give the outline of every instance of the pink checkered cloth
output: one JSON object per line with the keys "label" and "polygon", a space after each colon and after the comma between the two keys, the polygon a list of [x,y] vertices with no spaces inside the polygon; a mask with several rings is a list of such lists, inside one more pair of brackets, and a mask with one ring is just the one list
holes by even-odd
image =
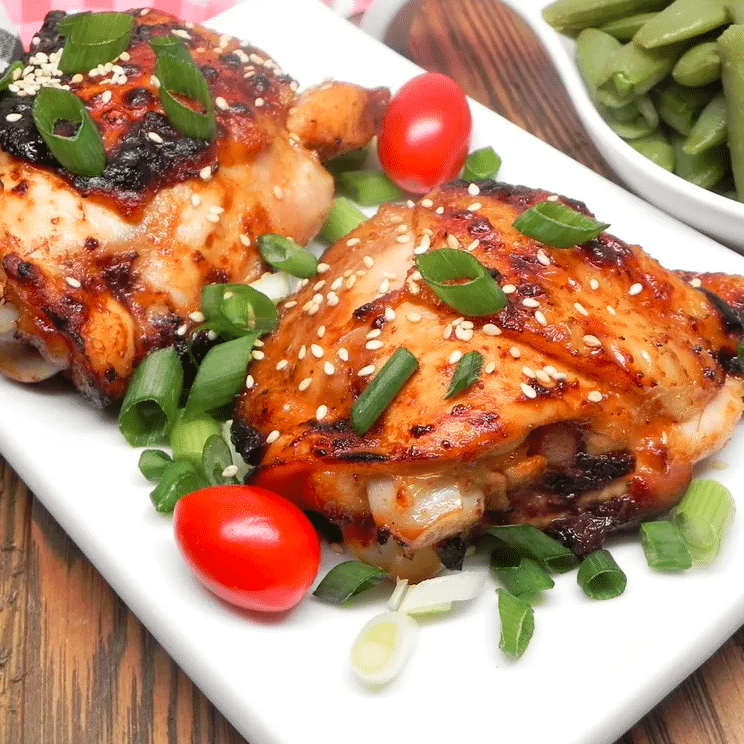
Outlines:
{"label": "pink checkered cloth", "polygon": [[[165,11],[188,21],[200,23],[236,5],[236,0],[153,0],[149,3],[144,0],[2,0],[6,13],[27,48],[33,35],[41,25],[45,15],[51,10],[79,11],[83,10],[100,11],[118,11],[146,5]],[[336,11],[346,16],[363,11],[371,4],[372,0],[322,0]],[[2,10],[0,6],[0,30],[8,27],[7,19],[2,19]],[[306,0],[313,3],[318,0]]]}

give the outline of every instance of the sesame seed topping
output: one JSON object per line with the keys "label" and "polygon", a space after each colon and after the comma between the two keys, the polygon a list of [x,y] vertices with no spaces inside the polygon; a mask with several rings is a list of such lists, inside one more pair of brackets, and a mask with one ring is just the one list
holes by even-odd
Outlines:
{"label": "sesame seed topping", "polygon": [[294,300],[291,300],[284,303],[284,308],[286,309],[290,309],[296,307],[298,303]]}
{"label": "sesame seed topping", "polygon": [[373,374],[375,370],[375,366],[371,364],[364,367],[358,371],[357,375],[361,377],[369,376]]}
{"label": "sesame seed topping", "polygon": [[384,346],[384,342],[375,339],[369,341],[365,344],[365,348],[369,350],[378,350]]}
{"label": "sesame seed topping", "polygon": [[365,255],[362,260],[366,268],[371,269],[374,265],[375,263],[373,258],[367,255]]}
{"label": "sesame seed topping", "polygon": [[346,288],[351,289],[355,284],[357,279],[356,275],[352,275],[348,277],[345,284]]}
{"label": "sesame seed topping", "polygon": [[435,213],[440,215],[444,213],[444,211],[445,211],[443,206],[440,206],[435,209]]}
{"label": "sesame seed topping", "polygon": [[496,336],[501,335],[501,329],[496,326],[496,325],[491,323],[487,323],[482,327],[482,331],[489,336]]}
{"label": "sesame seed topping", "polygon": [[456,236],[450,233],[448,233],[446,239],[447,245],[452,249],[460,249],[460,243]]}
{"label": "sesame seed topping", "polygon": [[112,91],[110,90],[105,90],[101,95],[101,99],[104,104],[106,104],[110,102],[112,98]]}
{"label": "sesame seed topping", "polygon": [[326,330],[326,325],[322,325],[318,327],[316,332],[318,337],[322,339],[325,334]]}
{"label": "sesame seed topping", "polygon": [[475,238],[466,248],[467,251],[470,252],[474,251],[480,244],[480,239]]}
{"label": "sesame seed topping", "polygon": [[194,322],[199,323],[204,322],[205,318],[204,314],[200,311],[194,311],[188,315],[189,319],[190,319]]}
{"label": "sesame seed topping", "polygon": [[76,288],[80,288],[81,284],[79,280],[69,276],[64,278],[67,284],[71,287]]}
{"label": "sesame seed topping", "polygon": [[394,310],[390,307],[385,307],[384,314],[385,319],[390,322],[395,321],[397,316]]}
{"label": "sesame seed topping", "polygon": [[537,310],[534,315],[536,322],[543,327],[547,326],[547,320],[544,314],[539,310]]}
{"label": "sesame seed topping", "polygon": [[182,29],[174,29],[173,31],[172,29],[172,34],[180,37],[186,39],[191,39],[191,38],[190,34],[186,31]]}
{"label": "sesame seed topping", "polygon": [[468,186],[468,193],[472,196],[476,196],[480,194],[480,189],[477,184],[471,182]]}
{"label": "sesame seed topping", "polygon": [[533,298],[529,297],[522,300],[522,305],[529,308],[536,308],[540,307],[540,302]]}
{"label": "sesame seed topping", "polygon": [[314,292],[318,292],[320,290],[325,286],[326,282],[326,280],[321,280],[317,282],[316,283],[313,288]]}
{"label": "sesame seed topping", "polygon": [[211,166],[206,166],[199,171],[199,175],[202,180],[209,180],[212,175],[212,170]]}
{"label": "sesame seed topping", "polygon": [[496,368],[496,363],[492,361],[487,364],[484,368],[484,372],[488,374],[490,374],[494,372]]}
{"label": "sesame seed topping", "polygon": [[404,244],[410,241],[411,240],[411,236],[407,234],[403,234],[396,237],[396,242],[401,243],[399,244]]}
{"label": "sesame seed topping", "polygon": [[299,383],[298,388],[299,391],[303,392],[309,388],[312,382],[312,378],[310,377],[306,377]]}
{"label": "sesame seed topping", "polygon": [[251,354],[252,358],[256,361],[260,361],[264,359],[266,357],[265,356],[264,352],[256,349],[254,349]]}
{"label": "sesame seed topping", "polygon": [[639,283],[635,283],[628,289],[628,294],[632,296],[635,295],[639,294],[643,289],[643,285]]}
{"label": "sesame seed topping", "polygon": [[445,328],[442,335],[444,339],[448,339],[449,338],[451,334],[453,329],[453,325],[452,324],[448,324]]}
{"label": "sesame seed topping", "polygon": [[512,357],[516,359],[520,358],[521,354],[520,350],[517,347],[513,346],[509,349],[509,352]]}
{"label": "sesame seed topping", "polygon": [[587,398],[589,402],[597,403],[603,401],[603,396],[601,392],[597,390],[593,390],[588,393]]}
{"label": "sesame seed topping", "polygon": [[520,383],[520,388],[522,392],[527,398],[531,399],[535,399],[537,396],[537,392],[530,386],[526,383],[522,382],[524,383]]}
{"label": "sesame seed topping", "polygon": [[325,374],[329,376],[333,375],[335,372],[335,366],[329,361],[325,361],[323,367]]}
{"label": "sesame seed topping", "polygon": [[200,195],[196,193],[192,193],[190,199],[192,206],[196,208],[200,206],[201,202],[201,197]]}
{"label": "sesame seed topping", "polygon": [[701,279],[697,277],[693,277],[689,282],[690,286],[698,288],[702,285]]}
{"label": "sesame seed topping", "polygon": [[265,102],[265,100],[261,97],[257,97],[255,100],[255,106],[259,108],[264,106]]}
{"label": "sesame seed topping", "polygon": [[616,316],[616,311],[613,307],[608,305],[606,309],[607,309],[607,312],[611,315]]}
{"label": "sesame seed topping", "polygon": [[547,201],[556,202],[559,200],[559,196],[555,194],[551,194],[553,195],[548,196],[546,200]]}
{"label": "sesame seed topping", "polygon": [[71,83],[75,84],[79,83],[83,81],[84,77],[81,73],[77,73],[73,75],[71,79]]}
{"label": "sesame seed topping", "polygon": [[280,432],[277,430],[272,430],[274,431],[270,432],[266,439],[266,443],[271,444],[275,442],[280,436]]}
{"label": "sesame seed topping", "polygon": [[433,201],[429,198],[425,198],[421,200],[420,205],[425,208],[431,208],[433,205]]}
{"label": "sesame seed topping", "polygon": [[366,338],[368,339],[372,339],[376,338],[380,336],[382,332],[380,329],[374,329],[367,333]]}
{"label": "sesame seed topping", "polygon": [[596,336],[589,334],[583,336],[583,341],[586,346],[591,347],[600,347],[602,344],[600,340]]}
{"label": "sesame seed topping", "polygon": [[224,97],[219,96],[215,98],[215,105],[220,109],[224,111],[229,109],[229,105]]}
{"label": "sesame seed topping", "polygon": [[299,350],[298,353],[298,359],[302,361],[305,357],[307,352],[307,346],[303,344]]}
{"label": "sesame seed topping", "polygon": [[646,362],[650,364],[652,363],[652,359],[650,355],[646,350],[642,350],[641,352],[641,356]]}
{"label": "sesame seed topping", "polygon": [[418,313],[413,312],[406,314],[406,319],[411,322],[416,323],[420,322],[422,320],[422,316]]}
{"label": "sesame seed topping", "polygon": [[527,366],[523,366],[522,369],[522,373],[526,376],[530,378],[535,378],[535,373],[531,368]]}
{"label": "sesame seed topping", "polygon": [[595,290],[599,289],[600,283],[599,285],[599,281],[594,278],[590,280],[589,284],[591,289]]}
{"label": "sesame seed topping", "polygon": [[420,293],[420,289],[419,285],[415,282],[410,280],[407,282],[407,286],[411,294],[417,295]]}
{"label": "sesame seed topping", "polygon": [[543,249],[541,248],[537,251],[536,256],[538,262],[545,266],[549,266],[551,263],[550,259]]}
{"label": "sesame seed topping", "polygon": [[544,385],[550,385],[552,382],[550,375],[543,370],[539,369],[535,371],[535,378]]}
{"label": "sesame seed topping", "polygon": [[482,207],[482,204],[479,202],[475,202],[471,204],[467,207],[467,211],[475,212],[479,211]]}
{"label": "sesame seed topping", "polygon": [[222,472],[222,476],[227,478],[228,477],[232,477],[236,475],[238,471],[238,466],[234,465],[229,465],[224,468]]}
{"label": "sesame seed topping", "polygon": [[349,355],[348,351],[344,347],[340,347],[337,352],[337,355],[342,361],[347,362],[349,361]]}
{"label": "sesame seed topping", "polygon": [[315,418],[319,421],[323,419],[327,416],[328,412],[328,407],[325,405],[321,405],[316,409]]}
{"label": "sesame seed topping", "polygon": [[581,304],[581,303],[578,302],[574,303],[574,308],[582,315],[586,317],[588,317],[589,314],[585,307]]}
{"label": "sesame seed topping", "polygon": [[326,298],[327,304],[332,307],[338,305],[340,301],[338,296],[333,292],[329,292]]}
{"label": "sesame seed topping", "polygon": [[284,195],[284,191],[281,186],[275,184],[273,187],[273,193],[275,197],[276,198],[280,200],[283,199]]}
{"label": "sesame seed topping", "polygon": [[378,291],[382,294],[384,294],[388,292],[390,287],[390,283],[388,279],[386,278],[380,283]]}
{"label": "sesame seed topping", "polygon": [[11,113],[6,116],[6,121],[13,123],[14,122],[19,121],[22,117],[22,115],[18,113]]}
{"label": "sesame seed topping", "polygon": [[515,292],[516,292],[516,286],[512,284],[506,284],[501,287],[502,291],[506,294],[511,294]]}
{"label": "sesame seed topping", "polygon": [[210,213],[205,216],[206,220],[216,224],[220,221],[220,214]]}
{"label": "sesame seed topping", "polygon": [[353,237],[355,238],[351,238],[346,241],[346,245],[350,247],[357,245],[361,242],[361,239],[357,237]]}
{"label": "sesame seed topping", "polygon": [[183,336],[187,333],[188,328],[187,324],[183,324],[177,328],[176,333],[179,336]]}
{"label": "sesame seed topping", "polygon": [[462,357],[462,352],[458,350],[454,350],[450,355],[448,361],[450,364],[454,364],[460,361]]}
{"label": "sesame seed topping", "polygon": [[247,389],[251,389],[255,386],[255,381],[252,375],[248,374],[246,378],[245,382],[245,386]]}
{"label": "sesame seed topping", "polygon": [[323,357],[325,353],[324,349],[320,345],[316,344],[312,344],[310,347],[311,352],[313,356],[319,359]]}
{"label": "sesame seed topping", "polygon": [[153,131],[151,131],[147,133],[148,140],[149,139],[157,144],[162,144],[163,142],[163,138],[157,133]]}

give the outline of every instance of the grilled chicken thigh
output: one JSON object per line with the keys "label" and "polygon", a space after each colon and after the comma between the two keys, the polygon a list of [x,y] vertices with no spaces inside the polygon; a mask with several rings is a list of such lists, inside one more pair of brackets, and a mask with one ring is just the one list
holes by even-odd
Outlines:
{"label": "grilled chicken thigh", "polygon": [[[297,97],[297,84],[262,50],[154,10],[131,10],[136,22],[128,50],[114,62],[85,74],[62,75],[56,67],[64,41],[57,28],[65,13],[51,13],[33,42],[22,76],[0,100],[0,291],[6,303],[0,324],[0,370],[17,379],[37,379],[63,369],[89,398],[101,404],[122,396],[133,368],[152,349],[175,343],[196,323],[201,285],[211,282],[251,282],[266,270],[255,247],[255,236],[272,231],[306,244],[320,228],[333,194],[333,180],[322,167],[317,149],[326,158],[366,143],[378,128],[388,97],[387,89],[368,90],[346,84],[327,84]],[[108,166],[100,177],[74,176],[57,163],[34,126],[31,109],[39,84],[66,88],[82,99],[104,142]],[[185,137],[171,124],[160,103],[151,37],[167,35],[181,37],[204,75],[214,100],[218,132],[213,142]],[[30,365],[13,339],[37,348],[44,362]]]}
{"label": "grilled chicken thigh", "polygon": [[[328,251],[322,259],[329,268],[284,305],[279,331],[266,340],[263,359],[252,364],[248,386],[236,409],[233,440],[246,459],[258,465],[252,482],[280,492],[339,526],[348,545],[362,559],[414,580],[461,561],[466,541],[482,524],[528,523],[555,534],[581,556],[599,547],[606,535],[670,508],[689,484],[693,464],[724,445],[743,411],[744,384],[738,369],[731,308],[702,290],[706,287],[739,309],[744,297],[744,278],[682,275],[668,271],[640,249],[606,234],[573,249],[555,250],[515,231],[514,218],[536,202],[559,198],[543,191],[486,182],[476,185],[459,182],[436,189],[412,207],[388,206]],[[416,254],[452,246],[473,254],[509,295],[507,307],[493,316],[464,318],[437,297],[415,269]],[[399,346],[414,353],[420,366],[366,435],[358,437],[350,424],[351,404]],[[471,350],[481,352],[484,362],[478,381],[454,397],[444,398],[460,357]],[[562,198],[563,202],[585,213],[584,205]]]}

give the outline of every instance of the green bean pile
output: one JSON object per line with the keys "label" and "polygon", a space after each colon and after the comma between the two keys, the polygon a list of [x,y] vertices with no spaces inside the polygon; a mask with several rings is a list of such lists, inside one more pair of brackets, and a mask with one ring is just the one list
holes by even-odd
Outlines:
{"label": "green bean pile", "polygon": [[576,63],[596,108],[609,126],[639,152],[662,167],[695,184],[744,202],[744,0],[625,0],[557,0],[543,10],[544,19],[558,31],[576,37]]}

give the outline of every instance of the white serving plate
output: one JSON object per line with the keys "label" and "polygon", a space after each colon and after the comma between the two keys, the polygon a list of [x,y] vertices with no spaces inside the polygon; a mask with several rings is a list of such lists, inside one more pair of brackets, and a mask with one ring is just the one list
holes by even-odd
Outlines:
{"label": "white serving plate", "polygon": [[[540,39],[558,71],[579,116],[598,149],[609,164],[632,190],[684,222],[744,252],[744,204],[696,186],[658,166],[637,152],[614,132],[601,118],[589,97],[574,61],[575,44],[573,39],[560,35],[542,19],[541,12],[549,3],[544,0],[503,0],[527,21]],[[376,0],[361,24],[364,30],[381,40],[398,11],[411,0]]]}
{"label": "white serving plate", "polygon": [[[722,555],[713,566],[680,576],[654,574],[646,565],[638,541],[613,541],[612,552],[629,577],[627,592],[615,600],[595,603],[583,597],[572,573],[558,577],[556,587],[536,609],[536,632],[526,655],[515,664],[504,659],[499,650],[495,585],[489,580],[482,597],[444,617],[424,622],[417,650],[400,677],[380,691],[358,686],[347,666],[348,650],[357,632],[372,615],[384,610],[384,592],[376,591],[347,608],[329,607],[311,598],[279,618],[236,611],[203,591],[180,559],[171,532],[171,519],[154,512],[148,497],[149,487],[137,470],[138,453],[123,443],[110,413],[95,411],[66,386],[50,384],[29,388],[0,379],[0,451],[130,607],[197,684],[252,744],[303,744],[322,741],[379,744],[380,740],[450,744],[494,740],[564,744],[610,744],[710,655],[744,622],[744,518],[736,519]],[[580,165],[474,102],[474,146],[493,145],[503,156],[502,180],[547,188],[587,201],[599,218],[612,223],[611,232],[628,241],[640,242],[669,267],[744,273],[744,260]],[[249,0],[213,21],[217,30],[242,36],[267,50],[305,86],[332,76],[364,84],[397,86],[418,72],[417,68],[311,0]],[[744,439],[740,432],[717,459],[727,461],[729,468],[709,471],[736,492],[742,484]],[[327,550],[321,574],[338,558]]]}

